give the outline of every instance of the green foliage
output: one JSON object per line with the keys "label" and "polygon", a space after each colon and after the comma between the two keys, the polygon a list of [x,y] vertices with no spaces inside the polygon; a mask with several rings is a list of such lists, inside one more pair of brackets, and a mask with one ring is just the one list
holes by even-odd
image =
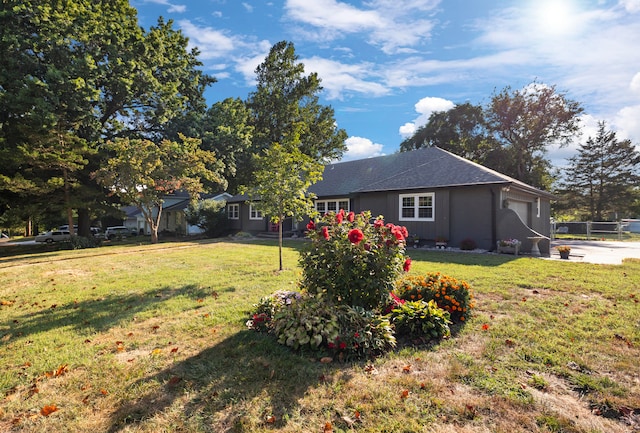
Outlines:
{"label": "green foliage", "polygon": [[287,217],[298,215],[308,215],[313,214],[313,200],[314,196],[307,193],[308,188],[314,183],[321,180],[324,166],[315,159],[305,154],[298,149],[299,138],[297,134],[284,145],[274,143],[255,158],[257,168],[250,187],[244,187],[240,190],[247,193],[251,201],[256,202],[256,206],[275,223],[279,224],[279,269],[283,270],[282,257],[282,221]]}
{"label": "green foliage", "polygon": [[[331,354],[338,357],[342,360],[353,359],[370,358],[384,353],[395,346],[395,337],[389,319],[380,315],[360,308],[343,305],[336,306],[326,302],[320,297],[316,298],[308,296],[300,298],[284,297],[279,295],[269,301],[261,303],[256,309],[250,326],[256,329],[268,329],[272,331],[280,344],[321,355]],[[272,311],[276,311],[272,320],[265,319]],[[265,322],[269,324],[263,328]]]}
{"label": "green foliage", "polygon": [[226,202],[222,200],[216,200],[211,199],[198,201],[190,204],[185,213],[187,221],[190,225],[195,225],[203,229],[208,237],[217,237],[223,234],[228,228],[228,221],[225,209]]}
{"label": "green foliage", "polygon": [[431,300],[427,302],[421,300],[419,301],[409,301],[402,303],[392,310],[390,315],[391,321],[395,326],[398,335],[405,335],[413,338],[416,337],[424,336],[430,339],[438,339],[450,336],[449,319],[449,313],[438,307],[435,301]]}
{"label": "green foliage", "polygon": [[[346,149],[344,142],[348,136],[343,129],[338,129],[333,110],[330,106],[324,106],[319,103],[319,94],[322,89],[317,72],[304,76],[305,68],[298,60],[293,43],[282,40],[273,46],[264,61],[256,68],[256,91],[250,94],[246,103],[252,114],[253,139],[250,151],[242,159],[243,170],[239,174],[238,184],[251,185],[252,174],[258,167],[252,159],[251,155],[260,155],[263,150],[269,148],[275,143],[282,144],[296,142],[300,151],[314,160],[323,163],[339,158]],[[298,137],[299,141],[292,138]]]}
{"label": "green foliage", "polygon": [[616,215],[620,218],[625,216],[635,217],[634,199],[638,199],[640,192],[637,187],[640,182],[640,153],[629,140],[617,140],[615,132],[606,130],[606,124],[601,122],[596,136],[590,138],[578,147],[578,154],[569,159],[569,165],[564,170],[564,181],[559,192],[566,200],[563,207],[579,213],[578,218],[590,221],[599,221],[608,220],[612,215]]}
{"label": "green foliage", "polygon": [[271,294],[260,299],[258,303],[253,305],[251,319],[247,323],[248,328],[260,331],[266,331],[272,328],[273,318],[279,313],[281,309],[290,305],[295,301],[300,300],[302,296],[299,292],[293,291],[279,290]]}
{"label": "green foliage", "polygon": [[555,86],[550,86],[534,81],[520,90],[513,91],[509,86],[494,94],[486,110],[486,119],[489,129],[503,146],[509,156],[502,159],[504,165],[495,169],[536,187],[549,189],[550,185],[549,162],[545,157],[548,146],[552,143],[564,146],[572,142],[579,130],[579,116],[583,110],[579,103],[568,99],[565,93],[557,92]]}
{"label": "green foliage", "polygon": [[451,319],[454,323],[468,320],[471,310],[474,306],[472,293],[468,283],[440,273],[426,273],[428,274],[415,276],[405,276],[398,281],[395,289],[393,292],[398,298],[409,301],[429,301],[433,300],[438,306],[449,313]]}
{"label": "green foliage", "polygon": [[404,267],[409,268],[410,260],[405,257],[405,238],[407,234],[406,228],[384,223],[382,215],[371,224],[371,213],[367,211],[356,215],[352,212],[347,215],[342,209],[339,213],[329,212],[316,222],[310,222],[307,226],[310,242],[301,254],[300,263],[303,270],[301,286],[314,295],[323,297],[331,303],[362,307],[366,309],[382,309]]}
{"label": "green foliage", "polygon": [[71,236],[70,241],[71,249],[79,249],[94,248],[102,246],[102,241],[100,238],[92,236],[91,237],[75,236]]}
{"label": "green foliage", "polygon": [[[199,148],[199,140],[180,135],[181,141],[177,142],[162,139],[158,144],[148,140],[132,139],[117,139],[106,144],[106,148],[111,152],[112,156],[96,173],[97,181],[125,203],[137,206],[142,212],[152,231],[151,242],[155,244],[158,240],[157,232],[161,214],[162,197],[178,190],[186,190],[194,200],[203,189],[202,178],[225,184],[219,173],[220,167],[212,153]],[[157,208],[161,211],[154,212]]]}

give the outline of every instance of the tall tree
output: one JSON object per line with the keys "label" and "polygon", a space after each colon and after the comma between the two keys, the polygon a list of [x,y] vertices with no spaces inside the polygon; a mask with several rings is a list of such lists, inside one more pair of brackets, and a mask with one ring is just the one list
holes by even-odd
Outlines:
{"label": "tall tree", "polygon": [[345,141],[348,136],[344,130],[337,127],[333,108],[320,104],[318,95],[322,89],[317,72],[304,76],[304,64],[300,63],[291,42],[282,41],[272,47],[264,62],[256,68],[257,82],[256,91],[250,94],[247,103],[252,115],[253,137],[251,149],[242,162],[244,172],[239,174],[238,184],[250,184],[251,174],[256,168],[251,155],[259,154],[274,143],[284,143],[288,137],[298,134],[300,138],[298,145],[301,152],[317,161],[325,163],[340,157],[346,149]]}
{"label": "tall tree", "polygon": [[486,111],[486,117],[490,130],[507,151],[510,157],[501,171],[533,186],[549,189],[551,182],[550,173],[550,163],[546,157],[547,148],[554,143],[562,147],[573,141],[579,131],[579,116],[583,110],[579,103],[568,99],[565,93],[557,92],[555,86],[548,86],[534,81],[520,90],[513,91],[509,86],[494,95]]}
{"label": "tall tree", "polygon": [[490,166],[493,161],[497,159],[496,153],[500,153],[500,147],[488,131],[482,107],[468,103],[457,104],[449,110],[431,113],[427,123],[422,126],[410,137],[404,140],[399,147],[402,152],[428,146],[436,146],[478,163]]}
{"label": "tall tree", "polygon": [[638,184],[640,184],[640,153],[629,140],[617,140],[615,132],[606,129],[606,123],[600,121],[598,131],[595,137],[589,137],[587,141],[579,146],[577,155],[569,159],[569,165],[564,171],[564,196],[569,200],[568,207],[580,210],[581,216],[592,221],[601,221],[612,216],[619,219],[625,216],[632,216],[634,202],[638,197]]}
{"label": "tall tree", "polygon": [[41,169],[42,164],[32,160],[38,146],[47,145],[62,136],[79,140],[65,140],[74,143],[75,150],[69,162],[77,161],[76,154],[81,156],[83,164],[66,164],[73,187],[74,206],[78,211],[80,230],[88,228],[88,208],[106,205],[105,192],[91,180],[90,173],[98,168],[104,155],[100,151],[102,140],[117,137],[161,138],[167,121],[195,107],[204,107],[202,92],[214,80],[198,71],[197,51],[187,52],[187,39],[160,18],[156,27],[146,31],[138,25],[136,11],[127,0],[92,1],[88,0],[4,0],[0,12],[0,57],[11,60],[0,63],[0,156],[10,156],[1,171],[4,184],[14,191],[14,195],[25,202],[48,200],[51,195],[64,195],[64,186],[52,191],[40,187],[47,184],[49,172]]}
{"label": "tall tree", "polygon": [[105,144],[112,156],[103,167],[96,172],[95,176],[99,183],[108,189],[124,203],[137,206],[144,216],[151,229],[151,243],[158,243],[158,228],[162,213],[163,197],[178,190],[186,190],[194,201],[204,189],[203,179],[224,185],[224,180],[220,175],[221,166],[217,164],[214,155],[210,152],[200,149],[198,139],[182,137],[180,143],[164,139],[157,143],[144,139],[118,138]]}

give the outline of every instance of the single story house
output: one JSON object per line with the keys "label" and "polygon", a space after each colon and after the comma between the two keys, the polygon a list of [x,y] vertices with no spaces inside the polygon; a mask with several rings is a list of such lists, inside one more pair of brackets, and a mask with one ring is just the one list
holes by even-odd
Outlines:
{"label": "single story house", "polygon": [[[540,238],[538,246],[542,255],[550,255],[550,201],[556,197],[549,193],[436,147],[430,147],[390,155],[331,164],[326,167],[321,181],[311,186],[310,191],[316,195],[315,208],[321,213],[343,209],[356,212],[370,210],[373,216],[384,215],[385,221],[406,226],[411,236],[420,239],[422,244],[446,238],[449,246],[458,247],[463,240],[473,240],[480,249],[495,250],[497,241],[503,239],[517,239],[522,242],[521,251],[529,252],[534,244],[533,238]],[[254,233],[275,230],[256,205],[249,204],[244,196],[236,196],[227,200],[227,213],[233,229]],[[283,229],[292,232],[302,232],[306,221],[285,221]]]}
{"label": "single story house", "polygon": [[[190,195],[184,191],[177,191],[163,197],[162,212],[159,225],[158,232],[168,232],[180,235],[195,235],[204,232],[200,227],[188,224],[186,218],[185,211],[189,205],[190,201]],[[126,215],[123,225],[141,234],[150,234],[151,230],[142,213],[136,206],[126,206],[121,209]],[[199,200],[211,200],[224,201],[232,197],[231,194],[224,192],[213,194],[202,194]],[[157,216],[157,208],[153,214]]]}

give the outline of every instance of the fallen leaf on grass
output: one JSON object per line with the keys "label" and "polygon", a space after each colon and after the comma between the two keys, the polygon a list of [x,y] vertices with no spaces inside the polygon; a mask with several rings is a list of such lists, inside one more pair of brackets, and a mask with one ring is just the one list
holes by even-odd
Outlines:
{"label": "fallen leaf on grass", "polygon": [[182,379],[181,378],[177,376],[174,376],[170,378],[168,382],[169,385],[175,385],[179,383]]}
{"label": "fallen leaf on grass", "polygon": [[485,322],[482,326],[482,330],[487,331],[489,329],[489,325],[486,323]]}
{"label": "fallen leaf on grass", "polygon": [[403,372],[403,373],[407,374],[411,372],[412,367],[411,365],[407,365],[405,366],[404,366],[402,370]]}
{"label": "fallen leaf on grass", "polygon": [[409,391],[407,390],[403,390],[401,394],[401,399],[405,399],[408,398],[409,395]]}
{"label": "fallen leaf on grass", "polygon": [[331,422],[326,422],[323,431],[323,433],[333,433],[333,430]]}
{"label": "fallen leaf on grass", "polygon": [[266,422],[271,424],[275,423],[276,419],[276,417],[272,415],[270,415],[266,417]]}
{"label": "fallen leaf on grass", "polygon": [[329,363],[333,362],[333,358],[329,357],[322,357],[320,360],[321,363]]}
{"label": "fallen leaf on grass", "polygon": [[57,411],[58,409],[56,405],[47,405],[43,407],[40,412],[42,416],[48,416],[52,413]]}
{"label": "fallen leaf on grass", "polygon": [[14,304],[14,301],[2,300],[0,301],[0,305],[5,306],[10,306]]}
{"label": "fallen leaf on grass", "polygon": [[176,353],[178,351],[178,347],[174,347],[176,348],[172,348],[170,352],[171,353]]}
{"label": "fallen leaf on grass", "polygon": [[102,395],[108,395],[108,391],[104,389],[101,389],[100,392]]}

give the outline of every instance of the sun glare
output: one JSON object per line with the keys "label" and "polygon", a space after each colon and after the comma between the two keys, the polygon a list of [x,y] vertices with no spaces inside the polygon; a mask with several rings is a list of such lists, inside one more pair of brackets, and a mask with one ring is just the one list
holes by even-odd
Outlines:
{"label": "sun glare", "polygon": [[543,1],[538,1],[534,3],[537,26],[542,33],[557,36],[572,33],[575,29],[577,22],[577,11],[573,3],[569,0],[547,0]]}

